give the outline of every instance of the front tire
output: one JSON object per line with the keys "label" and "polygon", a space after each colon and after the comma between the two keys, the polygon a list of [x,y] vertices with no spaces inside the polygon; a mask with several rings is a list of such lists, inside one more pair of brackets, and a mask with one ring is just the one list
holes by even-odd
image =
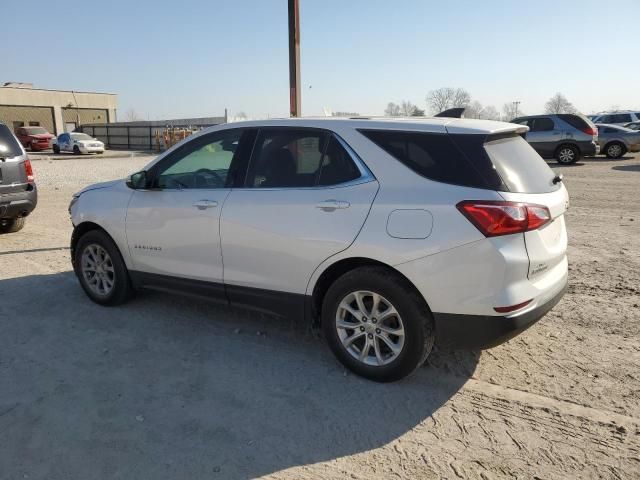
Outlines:
{"label": "front tire", "polygon": [[56,144],[55,143],[52,147],[53,151],[55,154],[59,154],[60,153],[60,149],[58,145]]}
{"label": "front tire", "polygon": [[77,277],[82,287],[91,300],[101,305],[110,306],[119,305],[126,302],[133,294],[133,290],[127,268],[115,243],[105,232],[98,230],[91,230],[83,235],[77,243],[74,254],[74,269]]}
{"label": "front tire", "polygon": [[379,382],[389,382],[399,380],[411,374],[424,362],[431,351],[435,338],[432,315],[423,299],[405,278],[385,268],[379,267],[360,267],[345,274],[337,279],[326,293],[322,308],[322,329],[331,349],[343,365],[360,376]]}
{"label": "front tire", "polygon": [[607,158],[613,159],[617,159],[623,156],[626,152],[626,148],[622,143],[618,142],[612,142],[606,146],[605,151]]}
{"label": "front tire", "polygon": [[576,162],[580,159],[580,152],[576,146],[570,145],[562,145],[556,150],[555,157],[559,164],[567,165],[572,164]]}
{"label": "front tire", "polygon": [[76,155],[80,155],[81,153],[81,152],[78,146],[76,144],[73,148],[73,153]]}
{"label": "front tire", "polygon": [[0,219],[0,234],[13,233],[21,230],[24,226],[26,221],[25,217],[17,217],[19,218]]}

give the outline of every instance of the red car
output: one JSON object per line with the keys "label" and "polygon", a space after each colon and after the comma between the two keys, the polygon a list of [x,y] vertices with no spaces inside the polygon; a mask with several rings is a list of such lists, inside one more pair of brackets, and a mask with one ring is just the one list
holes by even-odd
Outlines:
{"label": "red car", "polygon": [[55,137],[41,126],[29,126],[27,127],[19,127],[15,132],[18,139],[26,149],[30,149],[32,151],[39,151],[51,148],[51,139]]}

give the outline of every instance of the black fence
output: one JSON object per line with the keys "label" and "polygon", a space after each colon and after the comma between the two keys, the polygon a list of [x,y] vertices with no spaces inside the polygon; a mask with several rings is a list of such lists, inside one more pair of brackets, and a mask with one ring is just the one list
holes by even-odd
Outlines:
{"label": "black fence", "polygon": [[74,130],[85,133],[103,142],[107,148],[114,149],[153,150],[158,149],[158,144],[156,140],[156,131],[160,138],[160,149],[164,148],[162,136],[163,131],[168,127],[172,129],[186,129],[197,130],[213,126],[212,124],[200,125],[180,125],[174,124],[166,126],[148,126],[144,125],[140,126],[106,124],[104,125],[83,125]]}

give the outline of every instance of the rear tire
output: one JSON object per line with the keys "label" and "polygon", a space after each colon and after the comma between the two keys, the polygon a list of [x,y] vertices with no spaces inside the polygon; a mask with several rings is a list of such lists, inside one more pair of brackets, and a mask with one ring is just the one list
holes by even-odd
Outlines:
{"label": "rear tire", "polygon": [[580,152],[578,148],[573,145],[566,144],[558,147],[554,155],[558,163],[563,165],[567,165],[572,164],[576,162],[580,159]]}
{"label": "rear tire", "polygon": [[612,142],[607,144],[605,148],[605,154],[608,158],[613,159],[617,159],[623,156],[626,152],[626,147],[622,143],[618,142]]}
{"label": "rear tire", "polygon": [[81,152],[78,146],[76,144],[73,148],[73,153],[76,155],[80,155],[81,153]]}
{"label": "rear tire", "polygon": [[423,298],[405,278],[383,267],[360,267],[341,276],[331,285],[324,298],[322,308],[322,329],[332,351],[343,365],[358,375],[379,382],[389,382],[399,380],[411,374],[422,365],[431,351],[435,340],[433,317]]}
{"label": "rear tire", "polygon": [[0,219],[0,234],[13,233],[21,230],[24,226],[26,221],[25,217],[17,217],[19,218]]}
{"label": "rear tire", "polygon": [[57,154],[61,153],[60,152],[60,149],[58,145],[56,144],[54,144],[52,148],[54,153]]}
{"label": "rear tire", "polygon": [[133,294],[133,290],[128,271],[117,246],[107,234],[100,230],[91,230],[83,235],[77,243],[74,254],[74,269],[77,277],[82,287],[91,300],[101,305],[110,306],[120,305],[130,299]]}

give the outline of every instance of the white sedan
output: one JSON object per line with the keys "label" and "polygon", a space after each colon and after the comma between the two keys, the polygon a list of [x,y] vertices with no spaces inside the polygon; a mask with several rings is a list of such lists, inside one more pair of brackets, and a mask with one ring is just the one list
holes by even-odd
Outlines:
{"label": "white sedan", "polygon": [[52,146],[54,153],[59,153],[65,151],[72,152],[75,154],[84,154],[95,153],[102,154],[104,151],[104,143],[84,133],[74,132],[70,133],[63,133],[56,138],[52,139]]}

